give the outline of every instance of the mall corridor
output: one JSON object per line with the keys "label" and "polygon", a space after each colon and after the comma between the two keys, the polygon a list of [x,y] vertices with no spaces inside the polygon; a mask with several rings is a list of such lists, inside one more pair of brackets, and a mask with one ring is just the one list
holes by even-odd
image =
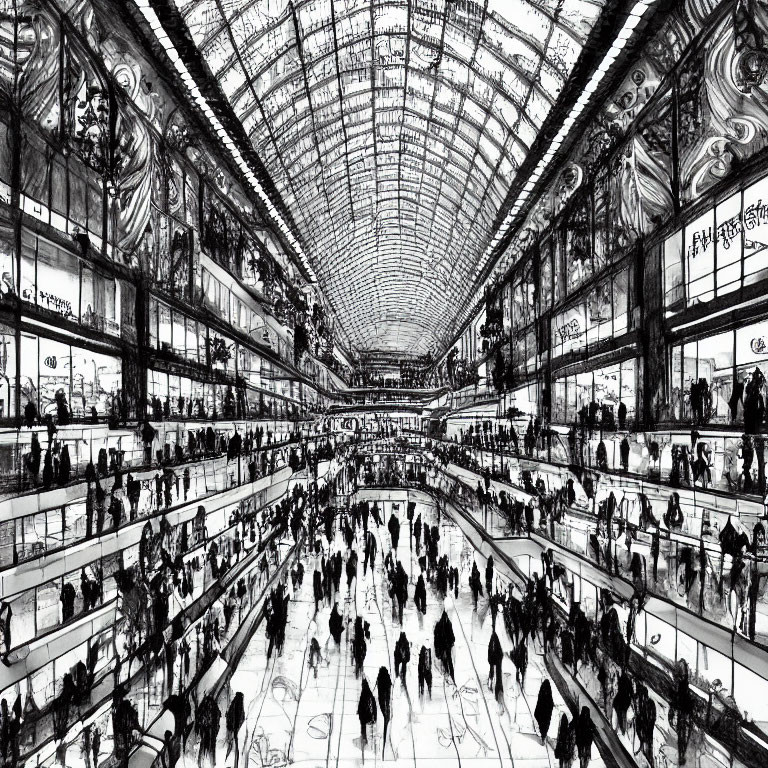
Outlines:
{"label": "mall corridor", "polygon": [[422,768],[766,768],[768,764],[768,0],[0,0],[0,768],[359,768],[378,764]]}
{"label": "mall corridor", "polygon": [[[324,603],[315,614],[311,577],[322,556],[306,556],[304,585],[292,593],[285,644],[281,657],[266,658],[267,641],[258,631],[230,683],[230,692],[244,693],[246,713],[241,757],[252,766],[283,764],[319,765],[323,754],[325,765],[357,765],[360,759],[406,766],[439,759],[440,765],[548,767],[557,763],[552,753],[563,704],[556,691],[550,738],[543,745],[533,715],[541,682],[547,677],[540,642],[529,642],[529,664],[523,688],[515,680],[515,666],[506,655],[503,663],[504,695],[498,702],[488,684],[488,642],[493,627],[487,599],[481,597],[475,611],[468,582],[474,558],[485,572],[485,558],[477,554],[456,525],[444,515],[440,523],[440,552],[460,569],[459,597],[449,594],[443,602],[429,584],[426,614],[417,610],[411,597],[420,571],[416,550],[409,546],[404,504],[399,504],[402,535],[397,550],[391,550],[390,535],[384,527],[371,527],[378,544],[376,566],[352,581],[352,590],[346,589],[346,575],[331,602],[338,602],[346,629],[338,647],[327,629],[332,605]],[[385,746],[381,711],[367,745],[362,749],[357,711],[362,678],[356,678],[350,645],[357,615],[371,626],[362,674],[373,689],[381,666],[388,667],[392,681],[392,715]],[[434,628],[444,609],[451,620],[456,640],[454,660],[455,684],[433,656],[432,694],[419,695],[417,668],[420,647],[432,649]],[[403,563],[409,577],[409,595],[401,626],[388,593],[383,558],[389,551]],[[403,681],[394,677],[394,649],[402,631],[408,638],[411,658]],[[436,506],[416,505],[424,523],[437,524]],[[316,674],[309,661],[310,639],[317,638],[321,651]],[[496,625],[503,650],[513,649],[500,615]],[[345,543],[337,532],[332,546],[347,554]],[[392,502],[381,504],[385,521],[390,519]],[[223,761],[227,750],[225,734],[218,745]],[[497,577],[499,591],[506,592],[506,579]],[[362,535],[352,545],[362,555]],[[590,765],[600,765],[599,756]]]}

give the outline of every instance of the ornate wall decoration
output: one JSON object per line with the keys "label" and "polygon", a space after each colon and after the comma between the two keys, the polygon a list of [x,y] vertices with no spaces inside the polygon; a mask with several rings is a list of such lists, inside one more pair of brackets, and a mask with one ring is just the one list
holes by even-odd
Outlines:
{"label": "ornate wall decoration", "polygon": [[701,55],[686,62],[679,76],[680,127],[679,137],[681,190],[685,201],[698,199],[706,190],[729,174],[735,164],[746,159],[768,144],[768,90],[763,82],[768,71],[760,74],[763,60],[760,46],[768,17],[767,11],[756,3],[739,3],[740,22],[737,27],[729,17],[713,33]]}
{"label": "ornate wall decoration", "polygon": [[48,9],[33,3],[26,3],[25,10],[31,15],[31,22],[20,24],[19,44],[16,51],[17,62],[21,65],[21,77],[19,83],[20,107],[24,116],[32,121],[49,135],[58,134],[61,108],[59,82],[60,50],[62,36],[59,20],[52,15]]}
{"label": "ornate wall decoration", "polygon": [[132,113],[132,108],[121,99],[118,100],[117,145],[114,179],[115,187],[115,203],[118,233],[118,245],[128,263],[134,263],[133,254],[143,237],[150,222],[152,193],[152,169],[156,156],[156,146],[152,135],[145,124]]}

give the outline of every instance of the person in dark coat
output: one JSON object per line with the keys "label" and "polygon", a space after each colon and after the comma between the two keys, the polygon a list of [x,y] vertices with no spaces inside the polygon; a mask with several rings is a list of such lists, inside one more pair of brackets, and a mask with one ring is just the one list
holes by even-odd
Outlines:
{"label": "person in dark coat", "polygon": [[477,608],[478,596],[482,596],[483,593],[479,570],[475,561],[473,562],[471,576],[470,574],[469,584],[472,592],[474,608]]}
{"label": "person in dark coat", "polygon": [[239,761],[239,755],[238,734],[245,720],[245,714],[243,701],[244,697],[242,692],[236,692],[226,714],[226,721],[227,733],[231,741],[227,751],[227,758],[229,755],[230,749],[234,746],[235,755],[234,760],[234,766],[237,768]]}
{"label": "person in dark coat", "polygon": [[423,575],[419,574],[413,597],[417,610],[421,611],[422,614],[426,614],[426,590]]}
{"label": "person in dark coat", "polygon": [[377,544],[376,539],[373,533],[370,531],[365,535],[364,566],[364,576],[367,572],[368,565],[370,562],[371,569],[374,570],[377,550]]}
{"label": "person in dark coat", "polygon": [[575,748],[573,727],[569,722],[566,714],[562,714],[558,729],[557,739],[554,751],[554,756],[559,762],[559,768],[570,768],[574,755]]}
{"label": "person in dark coat", "polygon": [[319,643],[314,635],[310,642],[308,665],[313,671],[315,680],[317,677],[317,673],[319,662],[323,660]]}
{"label": "person in dark coat", "polygon": [[392,544],[392,549],[397,551],[400,531],[400,523],[398,518],[393,512],[388,522],[388,529],[390,533]]}
{"label": "person in dark coat", "polygon": [[360,675],[367,652],[367,646],[362,617],[358,616],[355,620],[354,629],[354,635],[352,640],[353,658],[355,662],[355,673],[357,678]]}
{"label": "person in dark coat", "polygon": [[356,551],[353,550],[348,557],[346,565],[346,570],[348,591],[351,590],[351,585],[353,580],[356,579],[357,571],[358,557]]}
{"label": "person in dark coat", "polygon": [[400,677],[404,686],[406,683],[406,666],[410,659],[410,645],[404,632],[401,632],[399,638],[395,644],[394,653],[395,677]]}
{"label": "person in dark coat", "polygon": [[399,622],[402,626],[403,620],[403,612],[408,596],[408,576],[401,563],[398,559],[395,575],[395,596],[397,601],[398,609]]}
{"label": "person in dark coat", "polygon": [[495,631],[493,631],[490,638],[488,648],[489,678],[489,687],[492,685],[495,677],[495,695],[497,700],[501,700],[503,693],[502,662],[504,656],[499,639]]}
{"label": "person in dark coat", "polygon": [[453,646],[455,642],[455,637],[451,622],[444,609],[441,617],[435,626],[434,633],[434,646],[435,654],[441,662],[443,666],[444,674],[448,675],[455,684],[455,680],[452,653]]}
{"label": "person in dark coat", "polygon": [[390,675],[386,667],[381,665],[378,673],[376,685],[378,692],[378,702],[384,722],[383,735],[382,758],[383,759],[386,746],[388,723],[390,722],[392,714],[392,683]]}
{"label": "person in dark coat", "polygon": [[624,670],[619,677],[617,685],[617,692],[613,700],[613,707],[616,713],[618,727],[622,734],[626,733],[627,725],[627,716],[628,710],[631,705],[634,691],[631,678]]}
{"label": "person in dark coat", "polygon": [[377,708],[375,699],[366,679],[364,677],[362,685],[362,689],[359,701],[357,712],[361,728],[361,751],[367,744],[367,726],[377,721]]}
{"label": "person in dark coat", "polygon": [[313,590],[315,605],[315,614],[318,611],[320,602],[323,600],[322,576],[319,570],[315,569],[313,576]]}
{"label": "person in dark coat", "polygon": [[492,593],[492,589],[494,569],[493,559],[492,555],[488,557],[485,573],[485,578],[486,592],[490,599]]}
{"label": "person in dark coat", "polygon": [[516,669],[516,679],[522,690],[524,684],[528,660],[527,644],[525,638],[524,638],[518,642],[512,654],[512,660]]}
{"label": "person in dark coat", "polygon": [[583,706],[575,726],[575,742],[578,753],[580,764],[580,768],[587,768],[591,759],[591,750],[594,737],[594,728],[589,707]]}
{"label": "person in dark coat", "polygon": [[339,646],[341,638],[343,630],[343,621],[338,609],[338,603],[336,602],[333,607],[329,619],[329,627],[330,633],[333,638],[335,643]]}
{"label": "person in dark coat", "polygon": [[549,728],[554,707],[550,681],[546,678],[541,684],[539,691],[537,703],[534,712],[534,717],[538,725],[542,740],[542,744],[544,744]]}
{"label": "person in dark coat", "polygon": [[432,677],[432,655],[431,650],[422,645],[419,655],[418,666],[418,673],[419,695],[423,697],[425,682],[431,699]]}
{"label": "person in dark coat", "polygon": [[421,544],[422,528],[422,524],[421,515],[419,514],[416,519],[413,526],[413,536],[415,541],[416,549],[417,554],[420,553]]}
{"label": "person in dark coat", "polygon": [[198,765],[202,765],[207,757],[215,766],[216,746],[216,740],[220,726],[221,712],[214,696],[208,693],[197,708],[195,723],[195,728],[200,740],[199,746]]}

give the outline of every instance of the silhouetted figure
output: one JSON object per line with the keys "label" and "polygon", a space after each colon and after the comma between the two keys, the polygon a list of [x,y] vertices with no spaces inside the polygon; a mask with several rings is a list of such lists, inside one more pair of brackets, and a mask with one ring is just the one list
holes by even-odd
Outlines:
{"label": "silhouetted figure", "polygon": [[354,634],[352,642],[353,656],[355,664],[355,672],[357,678],[360,675],[367,652],[367,645],[363,625],[362,617],[358,616],[355,620],[354,629]]}
{"label": "silhouetted figure", "polygon": [[377,551],[377,544],[376,539],[373,533],[369,531],[365,536],[364,565],[364,575],[367,574],[367,570],[369,563],[373,571],[375,566],[375,562]]}
{"label": "silhouetted figure", "polygon": [[199,744],[198,765],[202,765],[205,759],[210,759],[212,765],[215,765],[216,751],[216,740],[220,726],[221,712],[214,696],[209,693],[203,699],[197,709],[195,723],[195,730],[199,737]]}
{"label": "silhouetted figure", "polygon": [[633,688],[631,678],[624,670],[619,677],[617,684],[617,692],[613,700],[613,706],[616,713],[618,727],[622,734],[626,733],[627,723],[627,712],[632,702]]}
{"label": "silhouetted figure", "polygon": [[347,560],[346,566],[347,584],[348,590],[351,590],[351,584],[354,579],[356,579],[358,558],[356,551],[353,550],[350,554]]}
{"label": "silhouetted figure", "polygon": [[313,576],[313,592],[315,604],[315,612],[318,613],[319,605],[323,598],[322,576],[319,570],[315,569]]}
{"label": "silhouetted figure", "polygon": [[406,683],[406,666],[410,659],[410,645],[404,632],[401,632],[394,649],[394,655],[395,677],[400,677],[404,686]]}
{"label": "silhouetted figure", "polygon": [[403,620],[403,612],[408,596],[408,576],[403,567],[401,561],[397,562],[395,577],[395,596],[397,601],[398,609],[399,622],[402,626]]}
{"label": "silhouetted figure", "polygon": [[516,679],[522,690],[527,669],[528,658],[527,643],[524,636],[517,644],[512,654],[512,660],[516,669]]}
{"label": "silhouetted figure", "polygon": [[383,758],[386,745],[388,723],[390,722],[392,714],[392,683],[390,675],[386,667],[381,665],[378,673],[376,687],[378,690],[378,702],[384,722],[383,736],[382,757]]}
{"label": "silhouetted figure", "polygon": [[473,598],[473,604],[476,609],[477,607],[478,597],[483,595],[482,587],[479,570],[475,561],[473,561],[472,571],[470,576],[469,583]]}
{"label": "silhouetted figure", "polygon": [[489,687],[493,682],[495,676],[495,697],[500,700],[503,695],[502,660],[504,656],[499,639],[495,631],[493,631],[490,638],[488,648],[489,678]]}
{"label": "silhouetted figure", "polygon": [[233,745],[235,753],[234,763],[234,767],[237,768],[239,761],[239,750],[238,737],[239,731],[245,720],[245,714],[243,701],[244,699],[242,692],[236,692],[226,714],[226,722],[227,732],[230,739],[227,752],[227,758]]}
{"label": "silhouetted figure", "polygon": [[361,751],[367,743],[367,726],[377,721],[377,708],[375,699],[371,691],[367,680],[363,678],[362,688],[357,711],[358,716],[361,728]]}
{"label": "silhouetted figure", "polygon": [[591,759],[591,750],[594,737],[594,728],[589,708],[585,705],[582,709],[575,726],[575,741],[580,763],[580,768],[587,768]]}
{"label": "silhouetted figure", "polygon": [[322,659],[321,649],[316,637],[313,636],[310,642],[308,665],[313,671],[315,680],[317,677],[317,672],[319,663]]}
{"label": "silhouetted figure", "polygon": [[452,658],[452,649],[455,642],[455,636],[453,631],[451,622],[444,610],[443,614],[436,624],[434,631],[434,646],[435,654],[442,664],[444,673],[455,683],[454,670]]}
{"label": "silhouetted figure", "polygon": [[423,575],[419,574],[413,597],[416,608],[424,615],[426,612],[426,590]]}
{"label": "silhouetted figure", "polygon": [[559,762],[559,768],[570,768],[573,760],[575,747],[574,738],[574,730],[572,726],[569,722],[566,714],[562,714],[558,729],[557,739],[554,751],[554,756]]}
{"label": "silhouetted figure", "polygon": [[548,732],[554,707],[554,703],[552,694],[550,681],[546,678],[541,684],[539,691],[537,702],[534,712],[534,718],[536,719],[542,739],[542,744],[544,743]]}
{"label": "silhouetted figure", "polygon": [[400,523],[398,518],[393,512],[388,522],[388,529],[390,533],[393,549],[397,551],[400,531]]}
{"label": "silhouetted figure", "polygon": [[330,633],[333,638],[335,643],[339,645],[341,640],[341,636],[343,631],[343,621],[338,609],[338,603],[334,603],[329,620],[329,629]]}
{"label": "silhouetted figure", "polygon": [[419,695],[423,697],[425,682],[431,699],[432,679],[432,655],[431,650],[422,645],[419,655],[418,666],[418,673]]}

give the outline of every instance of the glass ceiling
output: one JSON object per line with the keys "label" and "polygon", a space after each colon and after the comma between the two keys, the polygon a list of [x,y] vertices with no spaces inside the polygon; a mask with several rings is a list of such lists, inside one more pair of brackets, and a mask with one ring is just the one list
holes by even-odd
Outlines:
{"label": "glass ceiling", "polygon": [[477,262],[491,238],[493,222],[520,165],[565,82],[605,0],[261,0],[175,0],[191,34],[230,101],[300,230],[299,235],[322,287],[352,343],[360,351],[376,350],[420,354],[445,345],[458,307],[476,273]]}

